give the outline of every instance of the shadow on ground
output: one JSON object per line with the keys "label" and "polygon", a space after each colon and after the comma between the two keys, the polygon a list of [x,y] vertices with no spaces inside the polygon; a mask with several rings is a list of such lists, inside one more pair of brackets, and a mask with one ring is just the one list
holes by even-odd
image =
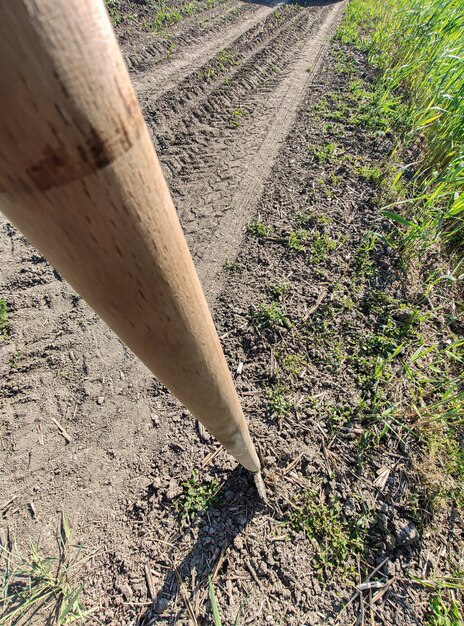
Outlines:
{"label": "shadow on ground", "polygon": [[[219,572],[227,549],[253,518],[257,511],[263,510],[265,506],[257,494],[252,475],[241,467],[237,466],[220,489],[217,508],[210,509],[186,529],[177,543],[175,552],[179,552],[188,540],[188,535],[196,535],[195,543],[190,548],[179,565],[175,567],[175,554],[171,555],[173,559],[172,567],[167,571],[163,583],[159,589],[150,607],[137,621],[137,626],[151,626],[155,624],[173,624],[190,617],[189,605],[196,594],[203,592],[204,597],[208,581],[208,576]],[[175,603],[177,595],[183,606],[179,609],[179,603]]]}

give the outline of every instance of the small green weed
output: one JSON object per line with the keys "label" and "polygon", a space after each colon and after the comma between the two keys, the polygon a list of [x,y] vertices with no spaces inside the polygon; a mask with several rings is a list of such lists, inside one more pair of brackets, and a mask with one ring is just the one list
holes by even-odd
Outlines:
{"label": "small green weed", "polygon": [[231,273],[240,272],[243,268],[243,264],[242,264],[238,261],[230,261],[226,260],[223,265],[223,270],[228,273],[233,274]]}
{"label": "small green weed", "polygon": [[304,246],[304,242],[305,242],[308,236],[308,232],[302,228],[298,230],[290,233],[288,240],[288,247],[292,250],[298,251],[302,251]]}
{"label": "small green weed", "polygon": [[298,354],[283,354],[280,360],[280,365],[285,376],[293,381],[297,380],[307,366],[307,363],[304,357]]}
{"label": "small green weed", "polygon": [[196,11],[197,10],[197,6],[196,4],[192,2],[188,2],[182,6],[182,12],[189,16],[193,15]]}
{"label": "small green weed", "polygon": [[287,317],[285,312],[281,303],[277,302],[271,302],[270,304],[263,302],[261,302],[256,310],[252,311],[252,317],[254,325],[257,330],[261,330],[278,326],[284,327],[288,329],[291,328],[291,323]]}
{"label": "small green weed", "polygon": [[273,299],[278,301],[282,301],[284,294],[291,288],[290,284],[286,283],[272,283],[267,285],[266,289],[269,294]]}
{"label": "small green weed", "polygon": [[168,7],[164,0],[158,0],[152,5],[156,12],[153,18],[145,21],[144,25],[147,30],[153,31],[158,34],[162,34],[166,28],[173,25],[182,19],[182,13],[177,9]]}
{"label": "small green weed", "polygon": [[355,252],[354,259],[354,264],[357,274],[365,278],[366,278],[372,275],[374,271],[374,267],[372,259],[372,255],[378,243],[377,237],[375,233],[368,232],[363,237]]}
{"label": "small green weed", "polygon": [[257,220],[254,220],[247,225],[247,232],[256,236],[261,237],[269,236],[271,231],[269,227],[268,227],[263,223]]}
{"label": "small green weed", "polygon": [[8,315],[7,304],[5,298],[0,298],[0,343],[8,338],[9,334]]}
{"label": "small green weed", "polygon": [[356,520],[348,521],[344,516],[340,502],[336,499],[327,502],[322,492],[312,489],[304,493],[293,502],[288,522],[291,528],[298,531],[304,531],[310,539],[315,551],[316,561],[316,571],[321,579],[329,579],[338,572],[346,574],[351,573],[349,562],[349,557],[360,553],[363,547],[363,541],[369,521],[367,517],[360,517]]}
{"label": "small green weed", "polygon": [[307,229],[313,226],[316,222],[316,216],[312,212],[308,211],[301,211],[296,213],[295,220],[296,225],[301,228]]}
{"label": "small green weed", "polygon": [[170,61],[174,53],[175,48],[175,44],[172,42],[170,42],[166,50],[166,59]]}
{"label": "small green weed", "polygon": [[356,171],[360,178],[373,185],[379,187],[381,187],[384,180],[384,173],[381,167],[377,166],[368,166],[360,165]]}
{"label": "small green weed", "polygon": [[106,0],[106,4],[111,22],[112,22],[113,26],[117,26],[122,22],[124,18],[115,1],[116,0]]}
{"label": "small green weed", "polygon": [[285,393],[285,389],[279,385],[275,385],[268,389],[266,393],[267,401],[267,413],[271,416],[276,416],[281,417],[287,413],[288,413],[292,406],[292,403],[287,400]]}
{"label": "small green weed", "polygon": [[22,353],[21,350],[17,349],[10,355],[8,361],[11,368],[16,369],[18,366],[20,362]]}
{"label": "small green weed", "polygon": [[328,163],[332,162],[337,151],[337,144],[330,142],[328,142],[320,146],[308,146],[308,153],[317,163],[321,164]]}
{"label": "small green weed", "polygon": [[248,111],[240,107],[231,112],[229,119],[229,127],[234,128],[234,129],[239,127],[241,122],[241,120],[243,117],[248,115]]}
{"label": "small green weed", "polygon": [[314,264],[319,263],[325,259],[329,252],[337,248],[337,242],[328,235],[326,233],[314,232],[311,238],[310,245],[309,262]]}
{"label": "small green weed", "polygon": [[222,69],[224,69],[232,66],[236,64],[235,58],[235,54],[229,50],[225,49],[224,49],[219,53],[218,57],[218,61]]}
{"label": "small green weed", "polygon": [[199,79],[200,80],[204,81],[208,81],[215,76],[216,72],[215,68],[211,67],[210,67],[203,70],[199,71],[197,75]]}
{"label": "small green weed", "polygon": [[218,494],[221,485],[214,479],[205,484],[200,484],[197,479],[198,471],[194,469],[189,479],[182,484],[183,491],[174,502],[174,508],[180,515],[182,526],[190,524],[198,513],[206,511],[220,503],[220,498]]}

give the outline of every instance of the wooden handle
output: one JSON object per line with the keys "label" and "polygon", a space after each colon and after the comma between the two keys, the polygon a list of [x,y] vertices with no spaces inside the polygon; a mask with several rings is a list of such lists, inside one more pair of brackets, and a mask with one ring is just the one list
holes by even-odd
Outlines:
{"label": "wooden handle", "polygon": [[104,6],[100,0],[17,0],[0,4],[0,112],[0,208],[101,317],[171,391],[185,405],[243,466],[256,473],[260,466],[222,349],[163,175]]}

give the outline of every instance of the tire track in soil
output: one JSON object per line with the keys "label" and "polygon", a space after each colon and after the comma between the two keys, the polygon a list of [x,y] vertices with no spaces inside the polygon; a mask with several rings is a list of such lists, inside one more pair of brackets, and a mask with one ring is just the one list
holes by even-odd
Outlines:
{"label": "tire track in soil", "polygon": [[175,26],[174,31],[168,33],[163,37],[151,32],[138,33],[133,37],[129,38],[125,34],[121,43],[126,63],[129,69],[136,77],[138,73],[143,73],[157,65],[166,62],[172,67],[172,61],[177,59],[178,49],[183,57],[191,47],[197,48],[207,37],[212,38],[227,27],[233,27],[234,22],[246,17],[248,13],[252,14],[257,9],[259,5],[243,3],[239,0],[225,0],[227,1],[184,20]]}
{"label": "tire track in soil", "polygon": [[[187,44],[182,49],[182,56],[167,62],[168,44],[161,45],[161,50],[154,48],[155,55],[151,57],[151,63],[144,64],[142,73],[136,72],[132,74],[131,79],[140,101],[159,96],[171,89],[190,74],[196,72],[204,65],[205,61],[219,53],[221,49],[226,48],[249,29],[261,22],[279,6],[284,3],[276,3],[274,7],[259,5],[251,15],[240,21],[241,17],[249,6],[245,5],[229,9],[226,14],[219,15],[217,19],[218,24],[211,25],[206,31],[210,37],[205,41],[198,41],[205,33],[196,28],[188,32],[188,36],[173,40],[174,48],[181,46],[184,39]],[[127,60],[130,68],[138,68],[129,56]]]}
{"label": "tire track in soil", "polygon": [[[249,22],[244,32],[224,47],[237,51],[237,65],[230,70],[229,77],[235,86],[233,90],[224,86],[224,76],[220,73],[211,81],[203,82],[198,79],[198,69],[217,66],[217,59],[210,58],[180,82],[175,89],[160,89],[159,96],[145,104],[145,115],[155,135],[154,139],[201,279],[211,307],[220,292],[224,279],[222,268],[225,261],[235,258],[241,242],[243,230],[253,212],[280,146],[291,128],[304,92],[316,74],[322,54],[336,27],[343,3],[307,8],[287,5],[285,14],[277,20],[273,19],[273,8],[261,23]],[[230,111],[238,107],[248,112],[239,129],[229,128]]]}
{"label": "tire track in soil", "polygon": [[[218,280],[217,268],[209,259],[219,260],[221,269],[225,261],[224,250],[237,252],[241,242],[243,229],[257,204],[263,191],[265,182],[270,174],[280,146],[285,140],[294,122],[297,111],[307,88],[316,75],[325,50],[335,30],[342,6],[338,4],[329,8],[316,34],[304,42],[302,52],[297,59],[292,71],[275,92],[267,105],[268,117],[260,120],[258,128],[259,144],[250,161],[244,165],[240,183],[230,202],[230,208],[221,225],[220,237],[212,241],[205,251],[205,260],[200,264],[199,272],[204,284],[213,286],[208,288],[210,300],[215,300],[221,291],[224,280]],[[228,218],[229,214],[234,216],[233,224]],[[311,72],[307,71],[309,65]]]}

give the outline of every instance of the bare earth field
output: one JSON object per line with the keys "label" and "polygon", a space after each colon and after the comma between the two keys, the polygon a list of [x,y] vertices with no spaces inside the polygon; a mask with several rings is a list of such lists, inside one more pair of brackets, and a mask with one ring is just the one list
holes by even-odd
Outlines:
{"label": "bare earth field", "polygon": [[[56,528],[61,510],[67,514],[75,542],[100,551],[86,566],[85,605],[99,607],[85,625],[212,624],[207,581],[212,576],[223,624],[282,625],[368,624],[425,625],[428,593],[411,578],[422,576],[445,555],[460,555],[464,525],[457,509],[446,509],[433,525],[422,524],[413,505],[416,475],[409,442],[393,436],[373,447],[368,422],[357,417],[364,383],[357,347],[380,326],[383,295],[409,302],[415,284],[404,279],[387,247],[369,245],[368,233],[383,228],[372,171],[388,154],[393,142],[388,134],[367,135],[349,119],[351,77],[370,83],[365,58],[330,42],[342,17],[344,2],[312,1],[283,4],[232,0],[196,4],[184,18],[159,30],[147,27],[151,11],[144,1],[109,2],[113,23],[226,352],[235,380],[264,464],[269,503],[260,502],[251,477],[228,457],[14,228],[0,216],[0,295],[8,304],[9,337],[0,344],[0,535],[27,549],[28,540],[39,541],[44,553],[56,551]],[[206,511],[189,519],[185,515],[184,485],[196,469],[191,485],[219,486]],[[357,594],[356,585],[373,579],[380,584]],[[446,340],[447,328],[434,325],[430,332]],[[326,146],[330,154],[308,151],[308,146]],[[277,315],[272,326],[263,303]],[[350,77],[338,66],[350,63]],[[301,519],[304,514],[312,518],[311,528]],[[336,155],[351,155],[342,164]]]}

